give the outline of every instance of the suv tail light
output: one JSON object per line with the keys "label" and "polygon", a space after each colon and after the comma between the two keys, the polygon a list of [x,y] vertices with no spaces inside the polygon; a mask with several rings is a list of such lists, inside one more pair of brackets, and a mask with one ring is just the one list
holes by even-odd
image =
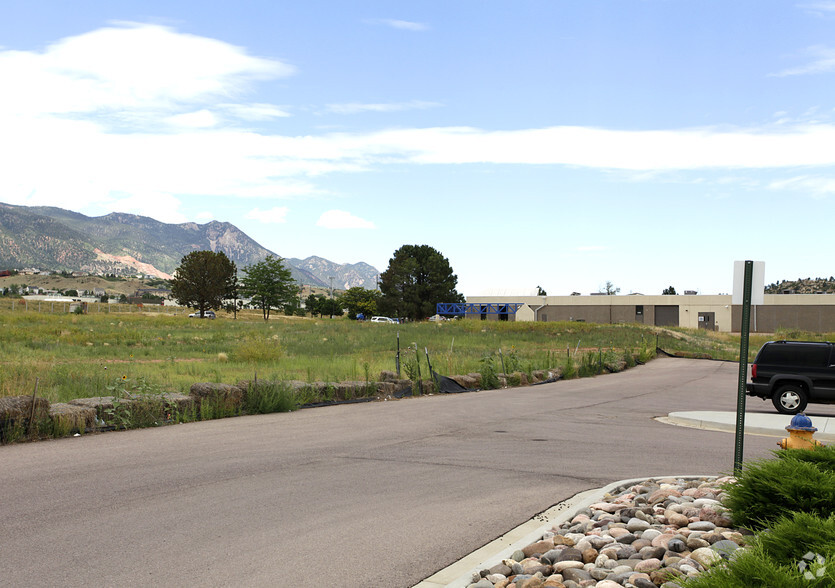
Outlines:
{"label": "suv tail light", "polygon": [[757,364],[755,363],[754,362],[751,366],[751,375],[752,379],[757,377]]}

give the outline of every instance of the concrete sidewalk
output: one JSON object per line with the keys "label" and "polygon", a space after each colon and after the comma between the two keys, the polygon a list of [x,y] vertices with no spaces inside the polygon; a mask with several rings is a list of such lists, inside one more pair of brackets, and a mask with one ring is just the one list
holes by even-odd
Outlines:
{"label": "concrete sidewalk", "polygon": [[[661,422],[681,426],[717,431],[736,432],[736,412],[702,411],[690,411],[688,412],[674,412],[665,417],[655,419]],[[789,415],[757,413],[746,412],[744,421],[746,434],[751,434],[781,437],[788,437],[788,432],[785,428],[791,421],[793,417]],[[825,443],[835,441],[835,418],[830,417],[810,416],[813,426],[819,430],[814,433],[814,438]]]}

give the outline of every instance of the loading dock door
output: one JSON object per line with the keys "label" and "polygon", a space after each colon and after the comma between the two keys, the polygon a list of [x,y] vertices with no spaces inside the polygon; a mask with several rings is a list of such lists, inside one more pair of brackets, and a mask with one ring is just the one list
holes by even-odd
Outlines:
{"label": "loading dock door", "polygon": [[679,326],[679,305],[669,305],[667,306],[655,306],[655,326]]}

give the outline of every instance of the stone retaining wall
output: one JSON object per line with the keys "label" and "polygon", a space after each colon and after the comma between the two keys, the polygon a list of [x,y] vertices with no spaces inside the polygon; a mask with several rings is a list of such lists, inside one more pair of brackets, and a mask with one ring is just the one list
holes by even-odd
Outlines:
{"label": "stone retaining wall", "polygon": [[[202,403],[209,402],[231,413],[239,410],[245,405],[247,392],[255,385],[272,385],[276,383],[267,381],[243,380],[234,385],[217,383],[196,383],[191,386],[189,395],[170,393],[139,395],[120,397],[106,396],[74,399],[66,403],[50,403],[42,398],[35,398],[35,422],[52,424],[52,430],[70,434],[117,428],[131,411],[141,410],[155,424],[172,421],[172,413],[186,414],[200,409]],[[398,378],[394,372],[383,371],[376,382],[352,381],[334,383],[321,381],[309,382],[295,380],[280,382],[298,392],[309,391],[313,397],[325,399],[330,402],[348,401],[365,398],[383,400],[408,396],[417,391],[417,383],[407,379]],[[31,396],[0,397],[0,432],[7,431],[12,427],[28,427],[33,401]],[[520,372],[508,375],[498,374],[501,387],[533,384],[558,379],[560,374],[558,370],[536,371],[530,376]],[[481,387],[482,377],[479,373],[449,376],[466,390],[476,390]],[[430,378],[422,379],[419,394],[435,393],[435,384]]]}

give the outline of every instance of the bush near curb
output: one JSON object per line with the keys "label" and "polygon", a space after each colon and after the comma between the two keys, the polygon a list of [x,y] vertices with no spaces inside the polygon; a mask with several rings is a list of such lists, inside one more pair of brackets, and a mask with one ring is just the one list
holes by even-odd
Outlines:
{"label": "bush near curb", "polygon": [[713,567],[695,578],[689,579],[682,584],[688,588],[819,588],[835,586],[835,515],[824,518],[806,513],[797,512],[776,519],[770,530],[757,534],[750,546],[736,551],[730,562]]}
{"label": "bush near curb", "polygon": [[804,512],[826,517],[835,510],[835,447],[825,447],[815,450],[787,450],[775,451],[776,459],[763,459],[746,464],[735,482],[728,485],[726,505],[732,512],[734,524],[756,530],[766,528],[780,516],[790,516],[794,512]]}
{"label": "bush near curb", "polygon": [[714,567],[697,577],[688,579],[681,584],[687,588],[801,588],[835,586],[835,477],[835,446],[806,450],[782,450],[773,452],[775,457],[745,464],[737,479],[724,487],[726,495],[724,505],[729,508],[735,525],[759,530],[750,546],[735,553],[731,560]]}

